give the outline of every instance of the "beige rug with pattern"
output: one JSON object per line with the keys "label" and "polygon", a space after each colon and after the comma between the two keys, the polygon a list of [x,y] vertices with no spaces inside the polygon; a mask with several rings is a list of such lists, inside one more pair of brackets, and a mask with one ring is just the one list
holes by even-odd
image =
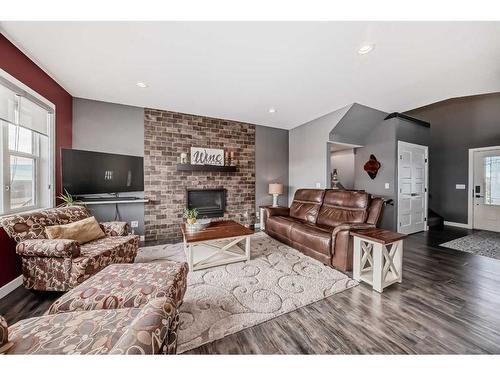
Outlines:
{"label": "beige rug with pattern", "polygon": [[[324,265],[292,248],[277,241],[261,232],[252,236],[250,261],[231,264],[188,273],[188,289],[181,310],[181,321],[178,340],[178,354],[266,321],[357,285],[358,283],[344,274]],[[155,262],[166,260],[185,261],[182,243],[141,248],[135,262]]]}

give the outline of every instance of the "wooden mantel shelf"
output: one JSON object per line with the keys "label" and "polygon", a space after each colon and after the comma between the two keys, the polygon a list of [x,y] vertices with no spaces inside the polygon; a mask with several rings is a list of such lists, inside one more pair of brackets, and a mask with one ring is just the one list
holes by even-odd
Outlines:
{"label": "wooden mantel shelf", "polygon": [[207,165],[203,165],[181,164],[177,164],[177,171],[195,171],[218,172],[237,172],[239,167],[235,166],[225,166]]}

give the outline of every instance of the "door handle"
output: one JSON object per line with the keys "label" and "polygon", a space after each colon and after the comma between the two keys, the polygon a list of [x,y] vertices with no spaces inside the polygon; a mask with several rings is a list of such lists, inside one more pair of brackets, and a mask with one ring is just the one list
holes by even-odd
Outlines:
{"label": "door handle", "polygon": [[409,195],[413,196],[411,197],[418,196],[418,193],[412,193]]}

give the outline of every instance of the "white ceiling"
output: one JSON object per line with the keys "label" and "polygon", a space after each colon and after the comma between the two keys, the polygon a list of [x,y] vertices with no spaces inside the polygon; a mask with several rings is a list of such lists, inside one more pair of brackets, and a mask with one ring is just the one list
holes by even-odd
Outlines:
{"label": "white ceiling", "polygon": [[[500,91],[500,22],[267,22],[0,22],[0,31],[59,82],[73,96],[111,102],[197,114],[289,129],[354,102],[388,112],[401,112],[452,97]],[[360,55],[356,51],[365,42],[377,44],[370,54]],[[146,90],[136,87],[137,80],[150,84]],[[271,106],[278,111],[272,114],[267,111]]]}

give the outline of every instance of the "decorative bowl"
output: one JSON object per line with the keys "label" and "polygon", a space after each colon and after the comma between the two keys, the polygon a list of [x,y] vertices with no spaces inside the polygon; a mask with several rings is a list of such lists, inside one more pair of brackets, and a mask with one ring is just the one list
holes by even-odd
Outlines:
{"label": "decorative bowl", "polygon": [[209,219],[199,219],[193,224],[186,223],[186,230],[189,232],[195,232],[203,230],[205,228],[210,224],[211,220]]}

